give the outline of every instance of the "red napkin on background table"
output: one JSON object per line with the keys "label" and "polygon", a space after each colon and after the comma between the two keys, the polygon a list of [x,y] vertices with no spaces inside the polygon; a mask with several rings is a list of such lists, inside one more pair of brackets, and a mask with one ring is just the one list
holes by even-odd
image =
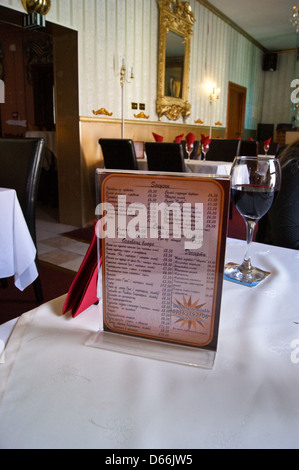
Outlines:
{"label": "red napkin on background table", "polygon": [[190,133],[189,132],[186,136],[186,141],[188,145],[193,144],[195,139],[195,138],[194,134]]}
{"label": "red napkin on background table", "polygon": [[189,148],[190,148],[190,146],[194,143],[195,137],[192,133],[188,133],[186,136],[186,142]]}
{"label": "red napkin on background table", "polygon": [[161,136],[153,132],[152,133],[152,134],[156,142],[163,142],[163,138],[164,140],[163,136]]}
{"label": "red napkin on background table", "polygon": [[270,141],[271,143],[272,138],[267,139],[265,142],[264,140],[264,145],[266,148],[270,146]]}
{"label": "red napkin on background table", "polygon": [[97,244],[97,238],[95,229],[97,221],[96,223],[95,221],[92,239],[83,261],[78,271],[78,272],[71,285],[64,304],[62,314],[71,311],[74,318],[99,300],[97,294],[97,290],[98,270],[101,264],[101,257],[98,261]]}
{"label": "red napkin on background table", "polygon": [[253,141],[253,138],[251,137],[249,137],[248,141]]}
{"label": "red napkin on background table", "polygon": [[212,140],[208,137],[210,136],[204,136],[204,134],[201,134],[201,143],[204,148],[205,151],[209,145],[211,141]]}
{"label": "red napkin on background table", "polygon": [[185,134],[182,134],[175,137],[175,143],[181,143],[182,139],[184,135]]}

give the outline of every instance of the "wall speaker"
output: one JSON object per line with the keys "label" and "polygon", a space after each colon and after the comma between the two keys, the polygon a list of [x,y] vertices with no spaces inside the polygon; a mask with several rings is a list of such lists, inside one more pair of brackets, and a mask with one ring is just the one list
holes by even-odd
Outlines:
{"label": "wall speaker", "polygon": [[276,71],[277,65],[277,53],[267,53],[264,55],[263,66],[263,71]]}

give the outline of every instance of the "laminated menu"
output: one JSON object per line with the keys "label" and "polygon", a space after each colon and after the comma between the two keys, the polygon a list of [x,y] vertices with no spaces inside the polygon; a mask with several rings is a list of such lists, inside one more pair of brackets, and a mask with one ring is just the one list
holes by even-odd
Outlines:
{"label": "laminated menu", "polygon": [[102,240],[103,284],[103,329],[110,332],[190,346],[215,350],[217,345],[223,276],[230,185],[229,178],[215,178],[184,174],[150,174],[127,172],[110,172],[104,169],[100,174],[100,204],[96,207],[101,223],[98,235]]}

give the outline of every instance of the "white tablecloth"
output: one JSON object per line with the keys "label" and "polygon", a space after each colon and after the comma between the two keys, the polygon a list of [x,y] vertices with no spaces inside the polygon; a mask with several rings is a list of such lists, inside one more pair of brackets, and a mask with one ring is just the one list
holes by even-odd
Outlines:
{"label": "white tablecloth", "polygon": [[186,160],[185,163],[186,165],[192,172],[197,173],[211,174],[222,175],[230,175],[230,171],[231,169],[232,163],[221,161],[217,162],[212,161],[194,160],[189,160],[191,161]]}
{"label": "white tablecloth", "polygon": [[[215,162],[211,161],[193,160],[188,161],[186,158],[185,163],[187,172],[200,173],[205,174],[224,175],[226,176],[230,174],[232,163],[226,162]],[[140,159],[137,161],[139,170],[147,171],[148,167],[147,166],[147,159]]]}
{"label": "white tablecloth", "polygon": [[0,188],[0,278],[6,278],[14,275],[16,287],[22,291],[36,279],[38,275],[37,269],[35,264],[36,250],[23,215],[15,190],[11,189]]}
{"label": "white tablecloth", "polygon": [[[86,448],[127,449],[274,448],[299,448],[299,324],[298,296],[299,276],[299,251],[290,250],[253,243],[253,261],[273,274],[257,287],[251,288],[224,281],[218,349],[213,370],[206,370],[91,348],[84,344],[99,327],[98,307],[94,306],[75,319],[60,316],[64,298],[59,298],[20,317],[7,347],[5,364],[0,365],[0,448]],[[227,248],[227,261],[242,261],[246,242],[229,240]]]}

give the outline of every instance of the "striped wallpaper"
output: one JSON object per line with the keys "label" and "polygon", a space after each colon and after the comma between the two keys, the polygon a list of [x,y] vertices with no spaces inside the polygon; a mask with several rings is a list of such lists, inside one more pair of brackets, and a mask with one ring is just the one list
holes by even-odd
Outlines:
{"label": "striped wallpaper", "polygon": [[[81,116],[93,117],[92,111],[104,107],[116,118],[121,118],[121,90],[118,74],[124,57],[129,70],[134,66],[135,80],[125,86],[125,119],[131,119],[136,112],[130,109],[130,102],[145,103],[145,112],[151,121],[157,121],[156,107],[157,79],[158,19],[159,12],[156,0],[52,0],[52,5],[47,20],[78,31],[79,45],[79,107]],[[226,127],[228,81],[247,87],[247,98],[245,128],[254,130],[259,122],[271,123],[288,122],[290,110],[290,83],[294,73],[294,53],[279,54],[278,67],[276,72],[262,72],[263,51],[196,0],[189,0],[196,19],[191,49],[190,89],[189,100],[192,106],[188,123],[193,124],[199,117],[205,125],[209,125],[209,101],[203,86],[206,80],[214,81],[221,90],[220,99],[214,106],[214,119],[222,123],[222,127]],[[24,11],[20,0],[1,0],[1,5]],[[168,120],[163,116],[162,121]]]}

